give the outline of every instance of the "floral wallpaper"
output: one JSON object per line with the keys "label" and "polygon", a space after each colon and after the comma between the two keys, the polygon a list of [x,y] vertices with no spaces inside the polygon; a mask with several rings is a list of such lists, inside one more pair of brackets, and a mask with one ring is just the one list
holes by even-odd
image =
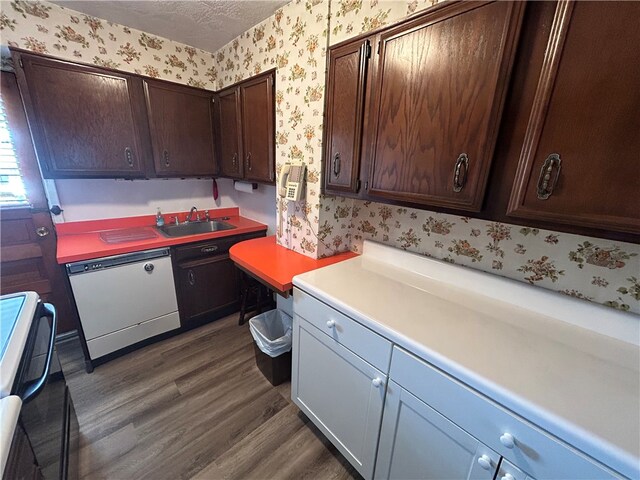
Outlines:
{"label": "floral wallpaper", "polygon": [[318,227],[322,200],[320,196],[323,110],[324,105],[325,65],[328,29],[329,0],[295,0],[280,9],[272,16],[239,36],[214,54],[216,66],[212,74],[215,86],[219,89],[266,70],[276,67],[276,171],[279,176],[283,164],[289,161],[304,161],[307,166],[306,200],[298,202],[289,202],[277,197],[277,239],[278,243],[312,257],[318,256]]}
{"label": "floral wallpaper", "polygon": [[286,161],[303,161],[308,165],[306,198],[300,202],[288,202],[277,197],[277,242],[311,257],[325,257],[346,250],[360,251],[364,240],[369,239],[450,262],[493,273],[640,315],[640,246],[415,209],[402,208],[340,197],[327,197],[320,194],[326,47],[364,32],[389,24],[434,4],[437,0],[294,0],[216,52],[210,53],[160,37],[75,12],[47,2],[1,1],[0,32],[3,45],[9,44],[71,60],[86,62],[216,90],[266,70],[276,68],[276,169],[278,175]]}
{"label": "floral wallpaper", "polygon": [[[196,48],[87,15],[48,2],[19,0],[11,1],[1,0],[0,5],[0,37],[3,46],[9,45],[69,60],[117,69],[203,88],[213,89],[214,83],[212,76],[214,61],[212,54]],[[3,67],[10,66],[10,58],[3,55]]]}
{"label": "floral wallpaper", "polygon": [[331,5],[330,45],[336,44],[352,37],[384,26],[395,22],[407,16],[436,4],[439,0],[332,0]]}
{"label": "floral wallpaper", "polygon": [[567,295],[603,304],[621,310],[640,314],[640,245],[592,238],[459,216],[450,215],[356,200],[350,204],[346,201],[339,216],[349,219],[351,250],[361,252],[363,240],[368,239],[453,263],[478,269],[560,292]]}

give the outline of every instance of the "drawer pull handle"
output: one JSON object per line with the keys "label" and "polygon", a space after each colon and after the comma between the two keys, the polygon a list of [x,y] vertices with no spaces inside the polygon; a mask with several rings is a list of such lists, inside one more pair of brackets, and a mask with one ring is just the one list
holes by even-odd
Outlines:
{"label": "drawer pull handle", "polygon": [[214,252],[219,248],[216,246],[207,246],[209,247],[205,247],[201,248],[201,252],[204,253],[210,253]]}
{"label": "drawer pull handle", "polygon": [[514,448],[515,444],[515,438],[509,433],[505,433],[500,436],[500,441],[504,447],[511,449]]}
{"label": "drawer pull handle", "polygon": [[501,480],[515,480],[515,478],[512,474],[508,473],[505,474],[505,475],[501,477]]}
{"label": "drawer pull handle", "polygon": [[381,378],[377,377],[372,380],[372,385],[377,388],[381,386],[383,382]]}
{"label": "drawer pull handle", "polygon": [[477,461],[480,466],[485,470],[489,470],[492,468],[492,464],[491,459],[488,455],[481,455],[483,456],[479,457]]}
{"label": "drawer pull handle", "polygon": [[[537,198],[541,200],[546,200],[552,195],[554,188],[557,184],[561,168],[561,159],[559,154],[553,153],[547,157],[541,169],[538,181],[537,192]],[[555,177],[553,174],[555,166]]]}
{"label": "drawer pull handle", "polygon": [[469,166],[469,159],[467,154],[463,153],[459,155],[456,161],[454,169],[453,191],[457,193],[461,191],[464,187],[466,183]]}
{"label": "drawer pull handle", "polygon": [[335,320],[330,320],[326,322],[327,328],[331,329],[335,328],[336,324]]}

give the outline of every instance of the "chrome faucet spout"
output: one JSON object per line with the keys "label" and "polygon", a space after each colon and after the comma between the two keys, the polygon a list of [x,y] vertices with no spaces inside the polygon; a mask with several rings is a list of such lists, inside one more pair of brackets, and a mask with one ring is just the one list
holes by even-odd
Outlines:
{"label": "chrome faucet spout", "polygon": [[198,212],[197,208],[194,205],[190,210],[190,211],[187,217],[186,218],[185,223],[191,222],[193,218],[193,214]]}

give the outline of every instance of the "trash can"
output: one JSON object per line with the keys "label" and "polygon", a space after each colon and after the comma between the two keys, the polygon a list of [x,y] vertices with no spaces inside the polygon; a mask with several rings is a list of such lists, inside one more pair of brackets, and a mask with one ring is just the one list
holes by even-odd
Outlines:
{"label": "trash can", "polygon": [[276,386],[290,379],[291,375],[292,318],[281,310],[274,309],[255,316],[249,320],[250,331],[255,341],[254,345],[256,364],[259,369],[272,385]]}

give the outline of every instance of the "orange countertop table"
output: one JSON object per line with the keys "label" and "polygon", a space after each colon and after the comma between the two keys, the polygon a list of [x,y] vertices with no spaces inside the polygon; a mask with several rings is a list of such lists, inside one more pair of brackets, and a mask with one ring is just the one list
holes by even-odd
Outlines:
{"label": "orange countertop table", "polygon": [[229,251],[230,257],[237,265],[251,275],[259,279],[281,295],[288,296],[288,292],[293,288],[293,276],[358,256],[353,252],[346,252],[322,259],[314,259],[276,244],[275,236],[266,237],[248,240],[238,243],[231,247]]}

